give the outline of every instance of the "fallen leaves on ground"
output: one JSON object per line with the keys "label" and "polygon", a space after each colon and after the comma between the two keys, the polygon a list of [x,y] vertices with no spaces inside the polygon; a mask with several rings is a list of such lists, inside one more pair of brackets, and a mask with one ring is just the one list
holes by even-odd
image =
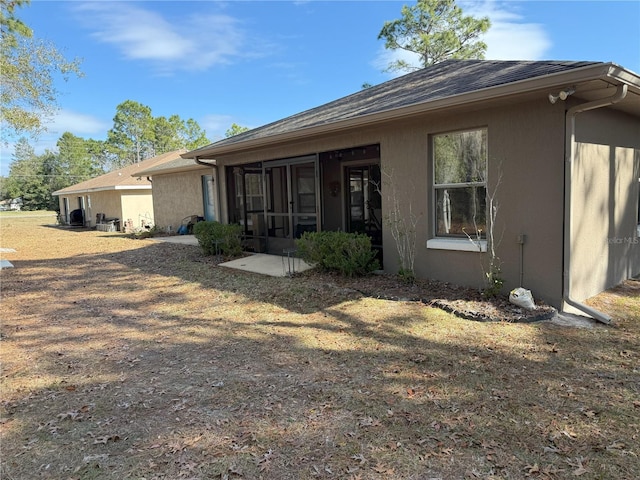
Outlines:
{"label": "fallen leaves on ground", "polygon": [[[403,479],[440,478],[635,479],[640,451],[639,393],[640,281],[631,281],[590,301],[616,318],[613,326],[576,329],[549,323],[470,322],[410,298],[411,291],[394,293],[395,299],[374,298],[372,288],[318,275],[279,279],[226,270],[194,247],[128,239],[111,233],[64,229],[14,221],[2,224],[2,247],[15,247],[12,270],[2,272],[2,418],[0,422],[3,460],[0,473],[3,478],[288,479],[320,478]],[[390,279],[372,279],[380,287]]]}

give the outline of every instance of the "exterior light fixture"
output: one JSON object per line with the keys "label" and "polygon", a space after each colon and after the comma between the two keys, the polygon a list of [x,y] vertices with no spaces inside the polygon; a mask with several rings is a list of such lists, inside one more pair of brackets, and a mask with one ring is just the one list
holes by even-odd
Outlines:
{"label": "exterior light fixture", "polygon": [[559,92],[557,95],[551,94],[548,95],[548,99],[551,104],[554,104],[559,100],[565,101],[568,97],[574,93],[575,93],[575,88],[573,87],[567,87]]}

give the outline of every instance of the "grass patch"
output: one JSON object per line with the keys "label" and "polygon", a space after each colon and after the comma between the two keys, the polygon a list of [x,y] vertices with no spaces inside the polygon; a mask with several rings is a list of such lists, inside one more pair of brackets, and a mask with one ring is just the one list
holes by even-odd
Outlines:
{"label": "grass patch", "polygon": [[38,210],[40,211],[0,211],[0,218],[12,218],[35,217],[57,217],[57,212],[53,211],[44,211]]}
{"label": "grass patch", "polygon": [[231,478],[303,479],[308,478],[505,478],[636,478],[640,429],[639,406],[640,282],[630,281],[588,302],[615,317],[615,325],[580,330],[546,323],[526,324],[469,322],[421,304],[368,298],[325,277],[270,278],[223,269],[193,246],[137,241],[98,232],[43,227],[37,218],[2,230],[2,246],[17,249],[10,257],[16,268],[2,272],[2,479],[51,478]]}

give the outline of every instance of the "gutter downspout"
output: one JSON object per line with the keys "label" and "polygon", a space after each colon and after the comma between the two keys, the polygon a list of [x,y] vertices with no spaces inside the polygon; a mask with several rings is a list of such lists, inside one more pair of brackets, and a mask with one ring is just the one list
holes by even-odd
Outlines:
{"label": "gutter downspout", "polygon": [[196,162],[198,164],[203,166],[212,168],[216,169],[217,165],[205,162],[201,160],[200,159],[198,156],[195,156],[194,159]]}
{"label": "gutter downspout", "polygon": [[625,98],[627,93],[627,84],[618,86],[615,94],[609,97],[573,106],[567,110],[565,122],[565,182],[564,205],[564,238],[563,302],[587,314],[600,322],[608,324],[612,321],[611,317],[582,303],[575,301],[570,297],[571,287],[570,269],[571,265],[571,245],[572,217],[571,213],[572,203],[571,199],[572,193],[572,171],[575,158],[575,147],[576,143],[575,136],[575,119],[578,114],[586,111],[609,106],[614,104]]}

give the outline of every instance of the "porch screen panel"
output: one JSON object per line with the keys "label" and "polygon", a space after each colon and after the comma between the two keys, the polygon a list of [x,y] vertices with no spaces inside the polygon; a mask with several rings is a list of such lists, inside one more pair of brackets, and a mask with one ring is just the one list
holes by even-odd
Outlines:
{"label": "porch screen panel", "polygon": [[229,222],[242,225],[245,235],[260,235],[258,222],[255,220],[263,215],[263,193],[261,169],[253,165],[238,167],[227,167],[227,177]]}
{"label": "porch screen panel", "polygon": [[290,234],[289,207],[287,176],[287,166],[277,166],[265,169],[267,190],[267,220],[268,236],[273,237],[288,238]]}
{"label": "porch screen panel", "polygon": [[295,238],[300,238],[304,232],[313,232],[317,230],[316,183],[314,164],[295,164],[291,165],[292,189],[292,217],[295,228]]}

